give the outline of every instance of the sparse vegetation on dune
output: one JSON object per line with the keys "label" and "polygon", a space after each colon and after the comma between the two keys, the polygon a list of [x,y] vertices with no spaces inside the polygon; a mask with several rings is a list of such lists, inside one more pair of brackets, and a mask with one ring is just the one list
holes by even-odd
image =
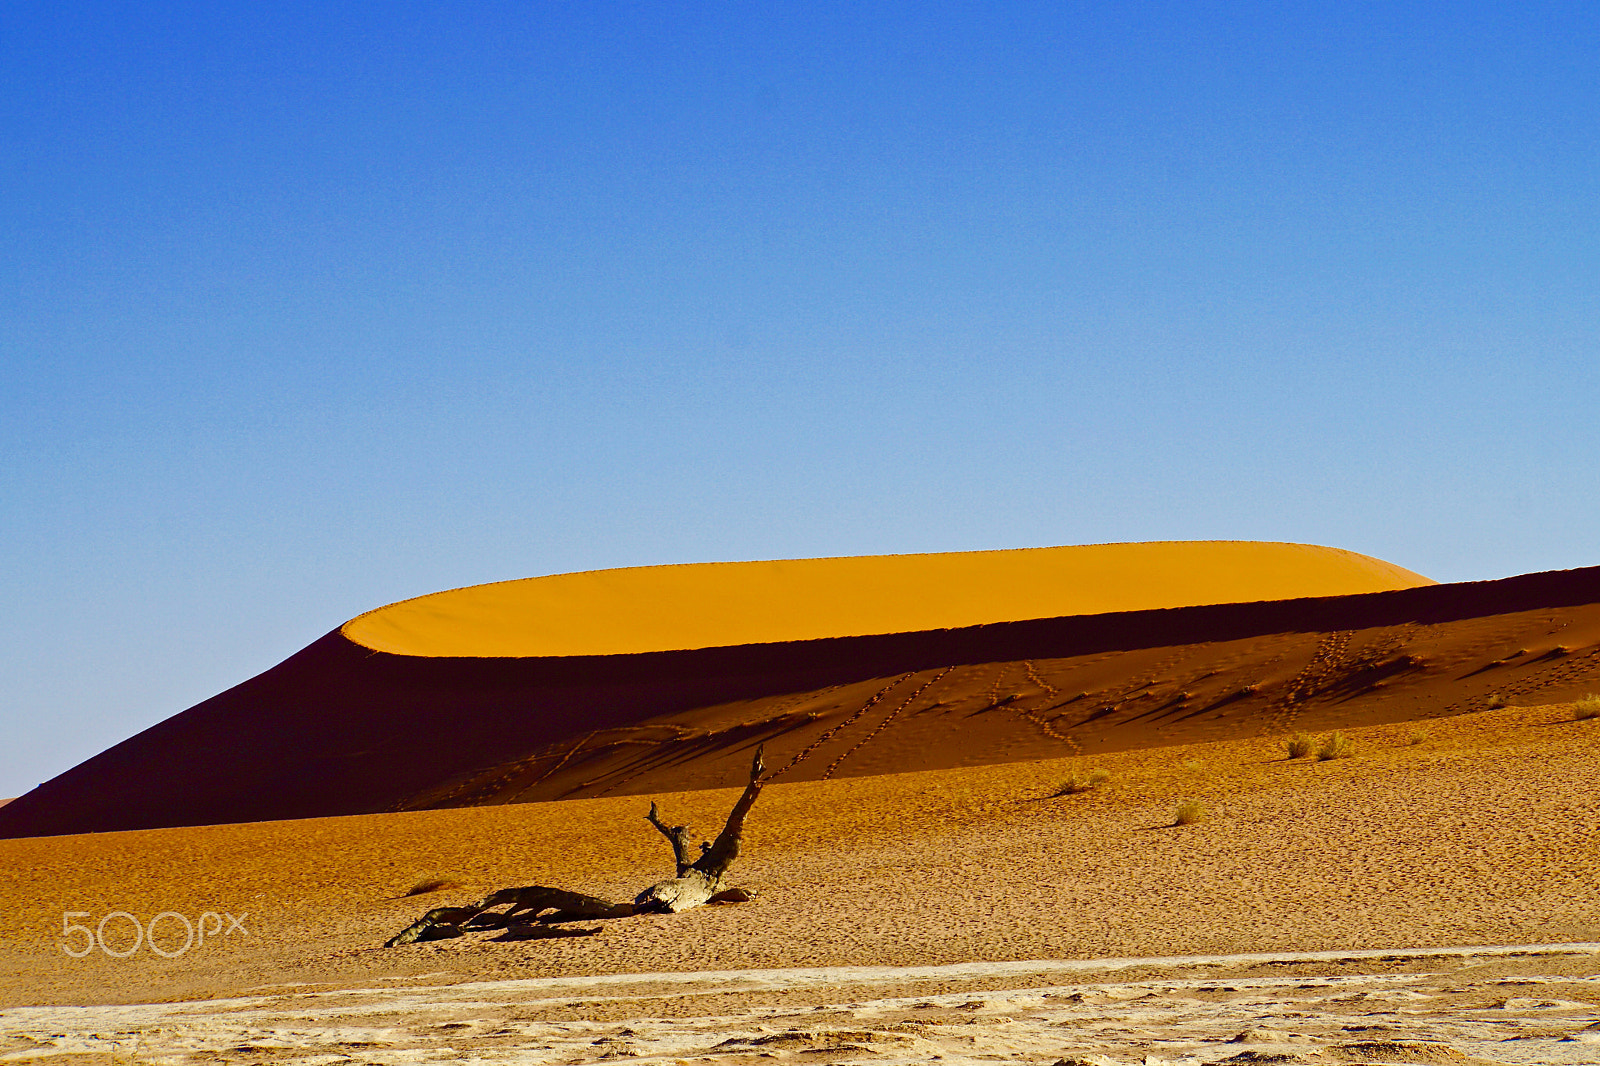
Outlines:
{"label": "sparse vegetation on dune", "polygon": [[1316,756],[1319,761],[1324,761],[1347,757],[1353,752],[1352,743],[1348,737],[1341,732],[1335,731],[1323,740],[1317,751]]}
{"label": "sparse vegetation on dune", "polygon": [[1110,772],[1103,769],[1097,769],[1082,775],[1074,774],[1065,779],[1051,798],[1056,798],[1088,792],[1098,788],[1110,780]]}
{"label": "sparse vegetation on dune", "polygon": [[1178,826],[1184,826],[1196,824],[1205,820],[1208,814],[1207,807],[1201,800],[1188,799],[1179,802],[1175,810],[1173,825]]}
{"label": "sparse vegetation on dune", "polygon": [[1575,721],[1582,721],[1600,718],[1600,694],[1591,693],[1574,702],[1573,717]]}
{"label": "sparse vegetation on dune", "polygon": [[[1352,742],[1343,732],[1335,731],[1319,741],[1311,735],[1301,732],[1293,734],[1282,742],[1289,760],[1300,759],[1312,755],[1319,761],[1348,757],[1353,751]],[[1411,744],[1420,743],[1421,734],[1412,734],[1416,739],[1412,739]]]}
{"label": "sparse vegetation on dune", "polygon": [[1288,758],[1292,760],[1306,757],[1312,752],[1314,745],[1313,738],[1304,733],[1294,733],[1283,743]]}
{"label": "sparse vegetation on dune", "polygon": [[1500,709],[1509,705],[1509,701],[1506,697],[1499,693],[1493,693],[1488,697],[1487,706],[1491,709]]}
{"label": "sparse vegetation on dune", "polygon": [[407,897],[459,888],[463,887],[461,883],[455,880],[444,877],[432,876],[418,879],[403,895]]}
{"label": "sparse vegetation on dune", "polygon": [[1415,730],[1408,734],[1407,741],[1408,745],[1415,746],[1422,744],[1428,739],[1428,734],[1419,730]]}

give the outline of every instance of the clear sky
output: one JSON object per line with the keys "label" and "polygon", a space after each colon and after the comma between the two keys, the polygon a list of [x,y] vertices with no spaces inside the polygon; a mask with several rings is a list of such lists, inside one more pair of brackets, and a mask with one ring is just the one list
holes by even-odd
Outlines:
{"label": "clear sky", "polygon": [[357,613],[400,598],[492,579],[652,563],[1200,538],[1291,540],[1349,547],[1449,581],[1600,563],[1600,5],[1575,3],[1170,2],[922,3],[58,3],[0,4],[0,772],[0,795],[16,794],[150,724],[262,671]]}

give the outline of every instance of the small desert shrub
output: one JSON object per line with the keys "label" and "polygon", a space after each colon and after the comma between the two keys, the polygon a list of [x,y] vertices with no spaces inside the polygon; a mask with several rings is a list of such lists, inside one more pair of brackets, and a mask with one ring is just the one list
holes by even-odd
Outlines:
{"label": "small desert shrub", "polygon": [[1408,745],[1415,746],[1422,744],[1428,739],[1428,735],[1421,731],[1413,731],[1408,734],[1407,741]]}
{"label": "small desert shrub", "polygon": [[1295,733],[1284,742],[1284,746],[1289,759],[1299,759],[1311,754],[1314,744],[1313,740],[1309,735],[1302,733]]}
{"label": "small desert shrub", "polygon": [[1600,695],[1591,693],[1574,702],[1573,720],[1579,721],[1600,718]]}
{"label": "small desert shrub", "polygon": [[1494,693],[1488,697],[1487,704],[1490,709],[1500,709],[1509,705],[1508,699],[1504,696],[1498,693]]}
{"label": "small desert shrub", "polygon": [[1179,802],[1176,808],[1173,825],[1182,826],[1195,824],[1204,821],[1207,816],[1207,809],[1204,803],[1198,800],[1188,799]]}
{"label": "small desert shrub", "polygon": [[1111,775],[1107,770],[1097,769],[1082,776],[1075,774],[1069,776],[1051,798],[1080,794],[1098,788],[1109,780]]}
{"label": "small desert shrub", "polygon": [[441,877],[427,877],[417,881],[403,894],[408,897],[463,887],[459,882]]}
{"label": "small desert shrub", "polygon": [[1352,753],[1352,742],[1341,732],[1337,731],[1324,738],[1316,754],[1318,761],[1324,761],[1347,757]]}

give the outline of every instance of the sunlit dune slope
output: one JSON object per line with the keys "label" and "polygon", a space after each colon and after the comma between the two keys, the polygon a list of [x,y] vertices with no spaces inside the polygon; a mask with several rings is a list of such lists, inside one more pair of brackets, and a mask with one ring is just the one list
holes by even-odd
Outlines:
{"label": "sunlit dune slope", "polygon": [[387,653],[420,656],[516,657],[625,654],[954,628],[1035,618],[1362,593],[1427,585],[1434,582],[1403,568],[1353,552],[1310,545],[1252,542],[1157,542],[993,551],[656,566],[557,575],[456,589],[400,602],[362,615],[343,626],[344,635],[358,644]]}

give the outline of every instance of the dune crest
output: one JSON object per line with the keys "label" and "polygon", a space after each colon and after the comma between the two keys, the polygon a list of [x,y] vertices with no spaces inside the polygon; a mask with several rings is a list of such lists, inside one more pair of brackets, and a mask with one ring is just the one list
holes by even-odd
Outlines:
{"label": "dune crest", "polygon": [[408,599],[365,613],[341,627],[345,638],[389,654],[430,657],[529,657],[632,654],[946,629],[1041,618],[1375,592],[1426,586],[1436,582],[1387,562],[1341,549],[1274,542],[1198,541],[1111,544],[989,551],[652,566],[554,575],[467,587]]}

